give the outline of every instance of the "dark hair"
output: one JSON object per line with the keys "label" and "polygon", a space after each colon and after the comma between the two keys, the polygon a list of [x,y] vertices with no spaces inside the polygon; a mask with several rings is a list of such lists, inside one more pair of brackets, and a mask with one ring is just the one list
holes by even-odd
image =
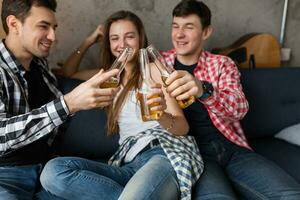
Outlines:
{"label": "dark hair", "polygon": [[[133,13],[129,11],[120,10],[109,16],[104,25],[104,37],[102,43],[100,54],[100,67],[106,69],[110,67],[115,59],[115,57],[112,53],[110,49],[110,45],[109,34],[111,26],[114,22],[121,20],[126,20],[132,22],[136,29],[139,35],[139,48],[145,48],[148,46],[148,42],[147,38],[143,24],[141,20],[138,16]],[[128,94],[130,90],[139,88],[140,76],[140,69],[137,65],[133,70],[130,77],[128,83],[124,87],[121,93],[119,94],[117,99],[114,104],[110,106],[106,109],[107,113],[107,132],[109,135],[117,133],[119,127],[117,121],[119,113]],[[136,58],[136,64],[138,61]],[[121,75],[121,79],[124,77]]]}
{"label": "dark hair", "polygon": [[179,4],[178,3],[174,9],[173,10],[173,14],[172,12],[173,17],[184,17],[192,14],[196,14],[200,19],[203,30],[204,29],[210,25],[211,25],[211,12],[207,5],[202,2],[203,1],[191,0],[182,0]]}
{"label": "dark hair", "polygon": [[3,0],[2,5],[1,17],[2,21],[3,28],[6,33],[6,35],[9,31],[8,27],[6,23],[6,19],[9,15],[13,15],[17,18],[23,23],[28,15],[30,10],[32,6],[43,7],[45,7],[55,12],[56,10],[57,5],[56,0]]}

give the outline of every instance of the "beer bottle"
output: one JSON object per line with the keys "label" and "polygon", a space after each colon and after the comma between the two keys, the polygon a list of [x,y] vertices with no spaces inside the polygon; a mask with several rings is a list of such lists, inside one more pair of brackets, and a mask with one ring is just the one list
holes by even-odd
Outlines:
{"label": "beer bottle", "polygon": [[[159,105],[158,103],[154,103],[149,105],[147,105],[148,94],[150,93],[151,89],[151,85],[158,84],[156,83],[155,83],[151,77],[151,73],[148,55],[146,49],[140,49],[139,54],[139,62],[141,74],[141,78],[142,78],[141,84],[137,94],[137,101],[138,99],[140,105],[141,111],[142,120],[144,121],[157,120],[161,117],[162,113],[162,111],[151,111],[150,109],[151,107]],[[156,96],[152,96],[151,98],[158,97]]]}
{"label": "beer bottle", "polygon": [[115,60],[112,65],[109,69],[110,70],[115,69],[119,69],[119,73],[116,75],[110,78],[104,82],[99,86],[102,88],[115,88],[119,86],[120,78],[120,76],[129,58],[133,53],[134,50],[131,48],[130,47],[126,47],[122,52]]}
{"label": "beer bottle", "polygon": [[[170,75],[174,70],[165,60],[161,54],[159,52],[153,45],[149,45],[147,48],[147,50],[153,62],[158,69],[161,75],[161,78],[163,82],[165,87],[167,86],[165,82]],[[177,102],[180,106],[181,108],[185,108],[192,104],[195,100],[195,96],[191,96],[187,99],[183,100],[177,100]]]}

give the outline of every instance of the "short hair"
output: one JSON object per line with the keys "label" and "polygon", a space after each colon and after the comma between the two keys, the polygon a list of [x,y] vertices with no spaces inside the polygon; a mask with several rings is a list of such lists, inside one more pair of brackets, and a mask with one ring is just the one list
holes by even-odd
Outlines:
{"label": "short hair", "polygon": [[17,18],[23,23],[29,14],[30,9],[34,6],[41,7],[45,7],[53,11],[54,13],[56,10],[57,4],[56,0],[3,0],[2,5],[2,9],[1,14],[2,24],[3,28],[6,33],[6,35],[9,31],[6,21],[6,19],[9,15],[13,15]]}
{"label": "short hair", "polygon": [[210,25],[211,25],[211,12],[207,5],[202,2],[203,1],[193,0],[182,0],[180,3],[175,6],[172,13],[173,17],[184,17],[192,14],[196,14],[200,19],[201,24],[203,29],[204,29]]}

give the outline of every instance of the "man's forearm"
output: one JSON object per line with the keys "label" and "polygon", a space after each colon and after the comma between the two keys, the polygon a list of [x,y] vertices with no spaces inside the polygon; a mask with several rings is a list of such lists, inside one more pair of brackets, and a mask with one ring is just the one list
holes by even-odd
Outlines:
{"label": "man's forearm", "polygon": [[12,117],[2,111],[0,115],[0,156],[14,149],[17,149],[27,145],[52,132],[53,130],[64,122],[68,115],[68,112],[62,102],[61,97],[51,102],[40,108],[32,110],[32,111],[25,114],[14,116]]}

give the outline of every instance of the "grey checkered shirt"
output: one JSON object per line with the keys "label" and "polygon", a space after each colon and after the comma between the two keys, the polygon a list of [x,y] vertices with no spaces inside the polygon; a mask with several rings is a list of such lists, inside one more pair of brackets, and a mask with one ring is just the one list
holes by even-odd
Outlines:
{"label": "grey checkered shirt", "polygon": [[111,158],[108,163],[116,166],[120,166],[124,159],[128,151],[137,141],[139,139],[147,135],[153,135],[157,140],[158,138],[161,148],[163,149],[176,173],[181,193],[181,200],[191,200],[191,193],[193,184],[197,181],[203,171],[204,167],[203,161],[199,151],[195,140],[193,136],[175,136],[169,133],[164,129],[160,127],[154,127],[156,128],[149,129],[134,136],[128,137],[122,144],[117,151]]}
{"label": "grey checkered shirt", "polygon": [[57,131],[58,126],[62,124],[66,119],[69,113],[68,109],[61,93],[56,87],[56,81],[55,77],[48,69],[48,65],[45,59],[34,58],[32,62],[34,62],[41,67],[43,79],[50,90],[50,91],[58,98],[39,108],[31,110],[28,104],[28,90],[27,83],[24,77],[25,72],[19,63],[9,50],[5,47],[3,40],[0,44],[0,157],[12,152],[26,145],[30,144],[44,136],[52,133],[48,143],[52,143],[54,137]]}

